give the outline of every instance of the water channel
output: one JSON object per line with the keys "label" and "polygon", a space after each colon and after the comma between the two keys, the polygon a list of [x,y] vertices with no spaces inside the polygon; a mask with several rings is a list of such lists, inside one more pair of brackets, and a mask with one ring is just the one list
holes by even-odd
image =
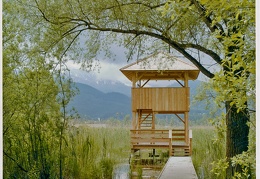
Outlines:
{"label": "water channel", "polygon": [[152,179],[156,179],[159,175],[162,168],[160,167],[142,166],[138,166],[131,170],[130,164],[120,164],[116,166],[113,173],[113,179],[137,179],[141,177],[143,178]]}

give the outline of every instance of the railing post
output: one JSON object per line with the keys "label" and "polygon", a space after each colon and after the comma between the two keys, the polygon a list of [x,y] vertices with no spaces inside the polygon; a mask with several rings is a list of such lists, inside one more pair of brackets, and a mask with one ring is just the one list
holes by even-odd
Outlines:
{"label": "railing post", "polygon": [[170,128],[169,133],[169,156],[172,156],[172,131]]}
{"label": "railing post", "polygon": [[189,130],[189,141],[190,145],[189,143],[190,147],[190,155],[192,155],[192,130]]}

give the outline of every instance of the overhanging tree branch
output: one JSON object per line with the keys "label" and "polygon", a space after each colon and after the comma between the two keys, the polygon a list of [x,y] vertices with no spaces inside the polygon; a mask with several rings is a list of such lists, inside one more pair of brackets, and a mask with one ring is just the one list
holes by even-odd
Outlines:
{"label": "overhanging tree branch", "polygon": [[213,20],[208,16],[206,14],[206,9],[196,0],[191,0],[191,3],[194,4],[197,9],[200,13],[200,15],[202,18],[207,27],[209,28],[212,33],[218,30],[219,30],[221,35],[224,35],[225,34],[224,31],[223,27],[219,24],[213,24]]}
{"label": "overhanging tree branch", "polygon": [[[88,19],[88,22],[84,20],[80,19],[78,19],[70,18],[72,25],[76,22],[77,25],[78,23],[77,27],[70,29],[69,32],[65,32],[64,34],[71,34],[75,32],[86,30],[94,31],[111,32],[119,33],[124,34],[133,34],[137,36],[141,35],[145,35],[159,39],[168,44],[177,51],[184,55],[184,57],[185,57],[191,61],[196,67],[198,67],[203,74],[210,78],[214,78],[214,74],[212,73],[207,69],[196,59],[185,50],[186,47],[171,39],[163,34],[159,34],[152,31],[156,30],[152,27],[151,28],[153,29],[149,30],[129,29],[125,29],[110,27],[112,28],[106,27],[101,27],[97,24],[92,23]],[[201,50],[205,53],[210,55],[217,63],[220,63],[220,59],[212,52],[200,46],[194,46],[193,48],[197,47],[196,48],[196,49]],[[47,22],[52,23],[49,19],[45,16],[43,11],[40,11],[44,17],[43,17]],[[82,26],[83,25],[87,26],[86,27],[86,28],[79,30],[78,31],[78,27]],[[141,2],[137,2],[133,4],[140,4],[145,5]],[[165,4],[160,4],[157,6],[162,6]],[[66,23],[71,23],[69,22],[68,22],[66,19]],[[80,21],[84,23],[82,24],[80,22]],[[38,9],[40,10],[39,6]],[[62,24],[62,22],[59,23]],[[210,28],[210,23],[209,26]]]}
{"label": "overhanging tree branch", "polygon": [[165,3],[156,4],[158,5],[153,5],[147,4],[141,1],[140,2],[136,2],[124,3],[119,4],[114,6],[106,7],[106,9],[112,9],[112,8],[125,6],[132,5],[142,5],[150,9],[155,9],[163,6],[167,3],[163,2]]}
{"label": "overhanging tree branch", "polygon": [[185,49],[188,48],[193,48],[205,53],[206,54],[212,57],[218,64],[222,64],[222,60],[218,54],[213,51],[206,48],[202,46],[197,44],[193,44],[189,43],[190,44],[181,44],[180,46]]}
{"label": "overhanging tree branch", "polygon": [[182,54],[188,59],[197,67],[198,67],[203,74],[210,78],[213,78],[214,76],[215,75],[208,70],[200,63],[193,57],[183,48],[182,48],[180,44],[162,35],[151,32],[139,30],[128,30],[109,28],[102,28],[90,27],[85,28],[89,30],[108,32],[113,32],[125,34],[134,34],[138,36],[139,35],[147,35],[155,38],[160,39]]}

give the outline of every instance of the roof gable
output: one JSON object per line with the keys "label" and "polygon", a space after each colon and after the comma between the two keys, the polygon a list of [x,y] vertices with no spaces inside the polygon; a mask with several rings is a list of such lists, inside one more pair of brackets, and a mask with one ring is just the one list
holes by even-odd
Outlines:
{"label": "roof gable", "polygon": [[181,70],[198,70],[198,68],[192,64],[190,64],[181,60],[170,54],[162,52],[159,52],[144,58],[144,59],[139,60],[120,69],[123,70],[147,70],[162,71],[166,70],[170,71]]}
{"label": "roof gable", "polygon": [[135,62],[124,67],[120,69],[123,74],[130,80],[132,80],[132,75],[136,75],[138,73],[140,76],[142,73],[142,79],[153,79],[157,80],[162,79],[182,79],[183,77],[183,73],[186,72],[188,73],[189,79],[194,80],[198,77],[199,71],[197,67],[192,64],[183,61],[172,55],[168,53],[162,52],[158,52]]}

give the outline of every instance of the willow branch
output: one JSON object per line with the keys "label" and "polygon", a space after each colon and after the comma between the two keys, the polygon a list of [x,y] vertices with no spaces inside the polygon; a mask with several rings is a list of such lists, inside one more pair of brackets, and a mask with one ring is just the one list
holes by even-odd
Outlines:
{"label": "willow branch", "polygon": [[197,67],[198,67],[203,74],[210,78],[213,78],[214,76],[215,75],[208,70],[199,62],[192,56],[183,48],[182,48],[180,44],[162,35],[147,31],[129,29],[129,30],[118,29],[112,28],[103,28],[89,27],[85,29],[87,29],[90,30],[108,32],[112,32],[124,34],[130,34],[141,35],[145,35],[159,39],[160,39],[168,44],[173,48],[182,54],[188,59]]}
{"label": "willow branch", "polygon": [[27,172],[29,171],[27,170],[23,167],[13,158],[4,151],[3,150],[3,154],[10,159],[16,163],[16,164],[22,171]]}
{"label": "willow branch", "polygon": [[207,27],[209,28],[212,33],[218,30],[221,32],[219,33],[223,35],[224,33],[223,27],[219,24],[217,24],[213,25],[213,21],[210,17],[206,15],[206,10],[203,5],[202,5],[196,0],[191,0],[191,3],[194,4],[198,11],[199,11],[200,15],[202,18]]}
{"label": "willow branch", "polygon": [[200,45],[196,44],[188,43],[190,44],[181,44],[180,46],[185,49],[187,48],[191,48],[196,49],[208,55],[214,59],[218,64],[222,64],[222,60],[218,54],[213,51],[206,48]]}

